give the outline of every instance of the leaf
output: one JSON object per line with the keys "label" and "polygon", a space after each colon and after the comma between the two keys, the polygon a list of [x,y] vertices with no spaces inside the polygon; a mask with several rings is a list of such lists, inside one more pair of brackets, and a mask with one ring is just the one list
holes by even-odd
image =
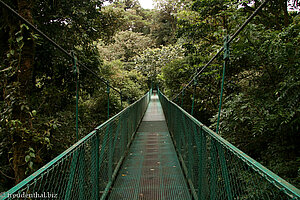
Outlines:
{"label": "leaf", "polygon": [[25,161],[26,163],[29,162],[30,158],[31,159],[30,155],[28,155],[25,157]]}
{"label": "leaf", "polygon": [[29,155],[30,157],[35,158],[35,154],[32,152],[30,152]]}
{"label": "leaf", "polygon": [[29,162],[29,165],[28,165],[30,169],[33,169],[33,162]]}
{"label": "leaf", "polygon": [[35,110],[32,111],[33,116],[36,116],[37,111]]}
{"label": "leaf", "polygon": [[29,27],[25,24],[23,24],[19,27],[23,28],[24,26],[28,31],[29,29]]}
{"label": "leaf", "polygon": [[58,128],[56,124],[54,124],[52,125],[53,129],[57,129]]}
{"label": "leaf", "polygon": [[45,142],[50,143],[50,139],[47,137],[45,137]]}
{"label": "leaf", "polygon": [[16,36],[22,33],[20,32],[22,31],[17,31],[19,32],[15,33]]}
{"label": "leaf", "polygon": [[16,40],[18,43],[23,40],[23,36],[20,36],[16,38]]}

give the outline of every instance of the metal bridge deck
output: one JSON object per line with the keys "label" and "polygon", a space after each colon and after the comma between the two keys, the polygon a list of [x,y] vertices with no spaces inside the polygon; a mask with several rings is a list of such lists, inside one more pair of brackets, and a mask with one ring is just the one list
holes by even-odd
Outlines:
{"label": "metal bridge deck", "polygon": [[146,200],[179,200],[192,199],[175,151],[167,126],[161,105],[157,95],[152,95],[148,108],[137,132],[137,134],[130,148],[127,156],[117,177],[109,197],[110,200],[128,199],[129,200],[141,199]]}

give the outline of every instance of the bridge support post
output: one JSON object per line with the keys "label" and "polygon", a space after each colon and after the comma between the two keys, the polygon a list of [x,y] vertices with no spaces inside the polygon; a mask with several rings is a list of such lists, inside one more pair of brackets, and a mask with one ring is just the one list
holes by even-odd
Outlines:
{"label": "bridge support post", "polygon": [[96,131],[95,138],[93,141],[92,146],[92,165],[91,176],[93,179],[92,197],[92,199],[99,199],[99,133],[100,132]]}
{"label": "bridge support post", "polygon": [[193,117],[194,110],[194,106],[195,96],[197,81],[195,77],[194,81],[193,90],[192,105],[191,114]]}
{"label": "bridge support post", "polygon": [[71,163],[69,175],[67,187],[65,197],[64,199],[67,200],[71,199],[71,195],[73,184],[74,179],[75,175],[76,168],[78,160],[79,154],[79,149],[77,149],[73,154]]}
{"label": "bridge support post", "polygon": [[122,96],[122,92],[120,92],[120,96],[121,106],[121,110],[123,110],[123,105]]}
{"label": "bridge support post", "polygon": [[211,159],[210,166],[210,175],[211,179],[210,184],[210,200],[214,200],[218,198],[216,197],[217,193],[217,160],[216,143],[215,139],[213,138],[211,138],[211,144],[210,155]]}
{"label": "bridge support post", "polygon": [[[227,167],[226,162],[224,150],[220,145],[219,143],[217,144],[214,143],[214,149],[215,147],[217,151],[219,156],[222,174],[224,181],[228,199],[232,199],[232,193],[231,189],[229,176]],[[224,40],[224,56],[223,73],[222,77],[221,90],[219,107],[216,132],[218,135],[219,130],[220,120],[220,116],[222,105],[222,100],[224,84],[225,74],[226,65],[228,64],[230,56],[229,45],[228,40],[229,42],[229,36],[227,35]]]}
{"label": "bridge support post", "polygon": [[84,189],[85,181],[85,151],[83,146],[80,150],[79,161],[79,170],[78,168],[79,174],[79,199],[82,200],[85,198],[85,193]]}
{"label": "bridge support post", "polygon": [[228,171],[227,167],[226,162],[224,151],[224,150],[221,145],[221,144],[218,143],[217,146],[219,156],[221,167],[222,174],[225,184],[225,186],[227,194],[227,199],[229,200],[233,199],[233,198],[230,182]]}
{"label": "bridge support post", "polygon": [[[207,185],[206,168],[207,164],[206,155],[206,136],[201,126],[200,129],[199,134],[200,136],[201,137],[198,137],[197,130],[195,130],[195,138],[197,146],[199,157],[198,169],[199,173],[198,182],[198,199],[201,200],[206,200],[207,198]],[[199,138],[200,138],[200,142],[199,139]]]}
{"label": "bridge support post", "polygon": [[109,106],[110,108],[110,88],[109,83],[108,81],[107,88],[107,96],[108,100],[107,107],[107,119],[109,119],[110,111]]}
{"label": "bridge support post", "polygon": [[112,182],[113,166],[112,167],[113,163],[113,137],[112,132],[110,127],[108,130],[109,131],[108,134],[109,137],[108,138],[109,142],[108,151],[109,156],[108,154],[109,159],[108,157],[109,160],[108,161],[108,172],[109,182]]}
{"label": "bridge support post", "polygon": [[184,91],[183,89],[182,93],[181,106],[179,107],[184,108],[182,107],[183,105],[183,101],[184,95]]}

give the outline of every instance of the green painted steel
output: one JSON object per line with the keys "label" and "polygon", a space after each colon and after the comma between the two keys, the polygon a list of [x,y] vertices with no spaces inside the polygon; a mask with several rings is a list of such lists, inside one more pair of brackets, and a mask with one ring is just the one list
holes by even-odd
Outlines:
{"label": "green painted steel", "polygon": [[109,119],[110,113],[110,87],[108,83],[107,85],[107,119]]}
{"label": "green painted steel", "polygon": [[78,108],[79,100],[79,71],[77,63],[77,59],[75,55],[72,52],[73,58],[73,71],[75,76],[76,82],[76,141],[80,140],[79,139],[78,120],[79,116]]}
{"label": "green painted steel", "polygon": [[[228,170],[225,158],[224,149],[220,147],[220,144],[212,140],[211,143],[212,147],[214,150],[213,158],[214,157],[216,156],[216,152],[218,152],[219,157],[220,161],[222,175],[224,179],[224,182],[226,190],[226,195],[228,199],[233,199],[232,193],[231,184],[229,179]],[[223,69],[221,86],[220,99],[218,112],[217,125],[216,130],[216,134],[218,134],[220,122],[220,117],[222,105],[222,101],[224,85],[226,67],[229,61],[230,56],[229,45],[228,40],[229,42],[229,36],[226,36],[224,40],[224,62]],[[212,171],[212,175],[216,175],[216,169],[214,166]],[[214,183],[212,184],[216,185],[218,184]],[[210,199],[214,199],[216,198],[212,198]],[[214,181],[216,181],[215,178]]]}
{"label": "green painted steel", "polygon": [[193,117],[194,110],[194,106],[195,96],[197,83],[197,79],[195,77],[194,81],[193,90],[192,105],[191,114]]}
{"label": "green painted steel", "polygon": [[123,109],[123,105],[122,92],[120,92],[120,97],[121,109]]}
{"label": "green painted steel", "polygon": [[176,104],[166,98],[163,94],[159,92],[159,96],[164,112],[170,133],[171,133],[182,167],[189,184],[194,199],[199,199],[203,200],[210,199],[292,199],[300,199],[300,191],[295,187],[284,180],[241,151],[197,120],[192,116]]}
{"label": "green painted steel", "polygon": [[184,90],[183,89],[181,100],[181,108],[183,105],[184,94]]}
{"label": "green painted steel", "polygon": [[217,122],[216,133],[218,134],[219,129],[220,115],[222,106],[222,102],[223,92],[225,76],[226,66],[228,64],[230,56],[229,45],[228,40],[229,42],[229,36],[227,35],[224,40],[224,58],[223,56],[224,60],[223,69],[222,78],[221,89],[220,98],[218,114]]}
{"label": "green painted steel", "polygon": [[[30,195],[37,194],[41,195],[55,195],[57,199],[105,199],[121,165],[125,154],[140,123],[148,105],[150,98],[151,90],[145,96],[116,115],[108,120],[54,159],[4,194],[0,195],[0,199],[12,199],[18,195]],[[45,199],[52,199],[50,196]]]}

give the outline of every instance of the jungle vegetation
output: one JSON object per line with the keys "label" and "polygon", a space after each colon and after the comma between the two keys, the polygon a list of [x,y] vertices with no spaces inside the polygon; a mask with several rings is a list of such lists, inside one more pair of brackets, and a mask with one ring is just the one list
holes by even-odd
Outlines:
{"label": "jungle vegetation", "polygon": [[[141,97],[152,85],[157,86],[170,98],[174,97],[188,82],[196,71],[200,70],[223,45],[223,40],[226,35],[232,35],[260,4],[261,0],[250,1],[246,0],[155,0],[156,8],[151,10],[142,8],[137,0],[116,0],[104,1],[72,0],[55,1],[29,0],[5,0],[11,7],[64,48],[75,53],[79,60],[102,77],[108,80],[112,86],[122,91],[123,108]],[[300,38],[299,0],[273,0],[254,18],[233,42],[230,47],[230,62],[225,75],[224,102],[221,114],[220,135],[277,174],[299,188],[300,184]],[[7,190],[41,167],[69,147],[75,142],[75,78],[72,60],[65,56],[49,42],[31,29],[5,8],[0,7],[0,135],[0,192]],[[107,87],[85,68],[80,68],[79,132],[81,138],[107,119]],[[194,117],[214,130],[216,126],[216,119],[220,92],[223,60],[221,56],[197,78]],[[111,90],[110,117],[122,110],[119,94]],[[187,112],[191,111],[193,87],[189,87],[179,99],[183,98],[183,107]]]}

